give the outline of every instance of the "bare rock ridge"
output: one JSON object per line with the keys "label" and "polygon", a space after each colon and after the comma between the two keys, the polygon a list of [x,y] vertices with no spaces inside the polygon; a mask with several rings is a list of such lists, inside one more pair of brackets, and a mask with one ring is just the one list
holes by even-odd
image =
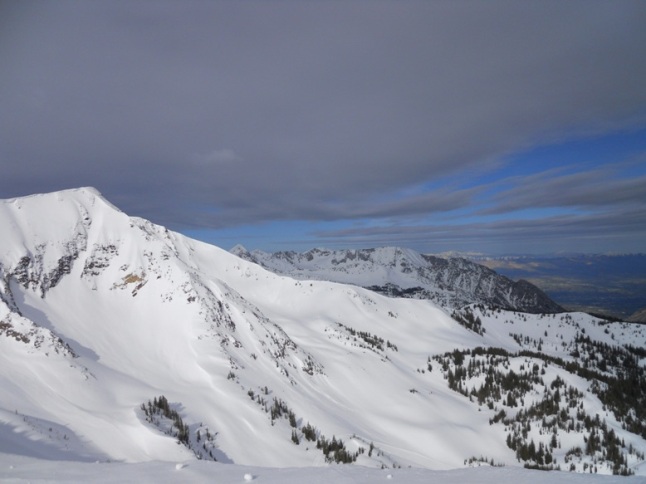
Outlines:
{"label": "bare rock ridge", "polygon": [[335,250],[313,249],[303,253],[289,252],[268,253],[261,251],[250,252],[238,244],[231,252],[246,260],[256,263],[271,271],[300,279],[328,280],[361,286],[389,296],[423,299],[428,299],[447,309],[456,309],[469,304],[477,304],[530,313],[559,313],[565,311],[536,286],[524,280],[514,281],[484,266],[462,258],[444,258],[421,254],[409,249],[393,247],[352,250]]}

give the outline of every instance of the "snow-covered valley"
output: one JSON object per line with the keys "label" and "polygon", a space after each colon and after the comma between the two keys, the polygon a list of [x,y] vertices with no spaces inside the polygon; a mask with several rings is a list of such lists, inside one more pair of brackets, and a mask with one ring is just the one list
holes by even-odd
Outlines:
{"label": "snow-covered valley", "polygon": [[[445,482],[498,482],[505,478],[537,482],[545,476],[522,466],[576,471],[553,474],[563,482],[583,482],[581,474],[645,474],[646,326],[600,320],[583,313],[531,314],[471,305],[450,311],[428,300],[387,297],[360,287],[326,281],[297,279],[273,273],[252,262],[119,211],[91,188],[0,201],[0,479],[205,481],[216,472],[225,483],[243,481],[245,475],[263,482],[372,482],[388,478],[408,482],[428,482],[430,475]],[[111,478],[101,469],[109,462]]]}

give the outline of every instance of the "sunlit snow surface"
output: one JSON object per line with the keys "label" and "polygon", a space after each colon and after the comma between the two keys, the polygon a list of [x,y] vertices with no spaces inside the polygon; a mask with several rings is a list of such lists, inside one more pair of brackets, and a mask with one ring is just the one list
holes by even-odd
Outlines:
{"label": "sunlit snow surface", "polygon": [[[243,482],[249,473],[253,482],[531,482],[631,482],[624,479],[524,470],[506,444],[503,425],[488,422],[495,412],[449,389],[440,369],[425,371],[429,357],[454,350],[493,345],[511,352],[521,349],[511,333],[544,340],[542,352],[568,360],[567,342],[583,327],[591,338],[610,344],[646,345],[645,327],[618,323],[603,325],[589,315],[543,316],[501,312],[482,314],[483,336],[458,325],[444,310],[429,301],[387,298],[361,288],[322,281],[301,281],[278,276],[216,247],[203,244],[117,210],[90,188],[0,202],[0,479],[157,482]],[[315,443],[302,439],[297,446],[290,439],[292,428],[286,417],[271,418],[268,409],[278,398],[295,414],[298,430],[310,422],[324,437],[342,439],[350,451],[366,450],[353,465],[328,465]],[[189,427],[193,446],[201,446],[207,430],[212,434],[209,450],[218,463],[196,460],[193,452],[147,420],[141,405],[163,394]],[[644,453],[646,441],[626,431],[605,411],[586,381],[550,366],[547,376],[560,375],[583,392],[585,412],[603,415],[618,435]],[[507,467],[449,470],[464,467],[466,459],[483,456]],[[644,480],[645,465],[631,456],[630,468]],[[359,332],[384,340],[381,348],[368,344]],[[567,437],[555,456],[563,460]],[[368,456],[370,442],[376,450]]]}

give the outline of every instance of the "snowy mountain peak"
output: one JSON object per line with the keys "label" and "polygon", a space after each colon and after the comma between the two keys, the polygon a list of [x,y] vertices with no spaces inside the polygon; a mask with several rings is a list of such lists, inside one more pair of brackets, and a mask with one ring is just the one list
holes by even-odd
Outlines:
{"label": "snowy mountain peak", "polygon": [[243,256],[244,254],[248,254],[248,250],[241,244],[237,244],[232,248],[230,250],[231,253],[236,255],[239,257]]}
{"label": "snowy mountain peak", "polygon": [[111,203],[101,194],[99,190],[93,187],[82,187],[63,190],[55,192],[36,194],[17,198],[2,200],[0,202],[4,204],[15,205],[19,207],[26,206],[41,207],[44,205],[56,203],[76,203],[82,205],[87,208],[93,207],[97,203],[101,206],[106,206],[115,211],[121,212],[122,211]]}

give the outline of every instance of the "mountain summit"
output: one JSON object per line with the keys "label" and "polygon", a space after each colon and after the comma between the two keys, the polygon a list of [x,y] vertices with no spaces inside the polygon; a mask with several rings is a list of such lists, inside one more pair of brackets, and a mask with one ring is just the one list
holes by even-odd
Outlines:
{"label": "mountain summit", "polygon": [[327,280],[365,287],[389,296],[428,299],[447,309],[455,309],[471,304],[479,304],[511,310],[533,313],[555,313],[564,312],[563,308],[553,301],[541,290],[529,282],[522,280],[516,282],[484,266],[462,258],[444,258],[421,254],[409,249],[393,247],[353,250],[337,250],[313,249],[303,253],[289,252],[268,253],[261,251],[250,252],[238,244],[231,252],[246,260],[257,263],[269,270],[299,279]]}
{"label": "mountain summit", "polygon": [[[304,281],[276,274],[224,251],[119,211],[93,189],[79,189],[0,201],[0,462],[0,478],[6,477],[5,454],[57,461],[185,462],[195,460],[273,467],[312,467],[344,462],[377,468],[408,466],[439,469],[495,464],[600,473],[645,474],[646,423],[646,326],[606,322],[583,313],[529,314],[471,304],[450,312],[428,300],[388,297],[360,287],[326,281]],[[426,257],[390,249],[382,251],[346,253],[347,260],[392,260],[392,273],[407,275],[402,262],[414,273]],[[312,252],[312,262],[324,256]]]}

